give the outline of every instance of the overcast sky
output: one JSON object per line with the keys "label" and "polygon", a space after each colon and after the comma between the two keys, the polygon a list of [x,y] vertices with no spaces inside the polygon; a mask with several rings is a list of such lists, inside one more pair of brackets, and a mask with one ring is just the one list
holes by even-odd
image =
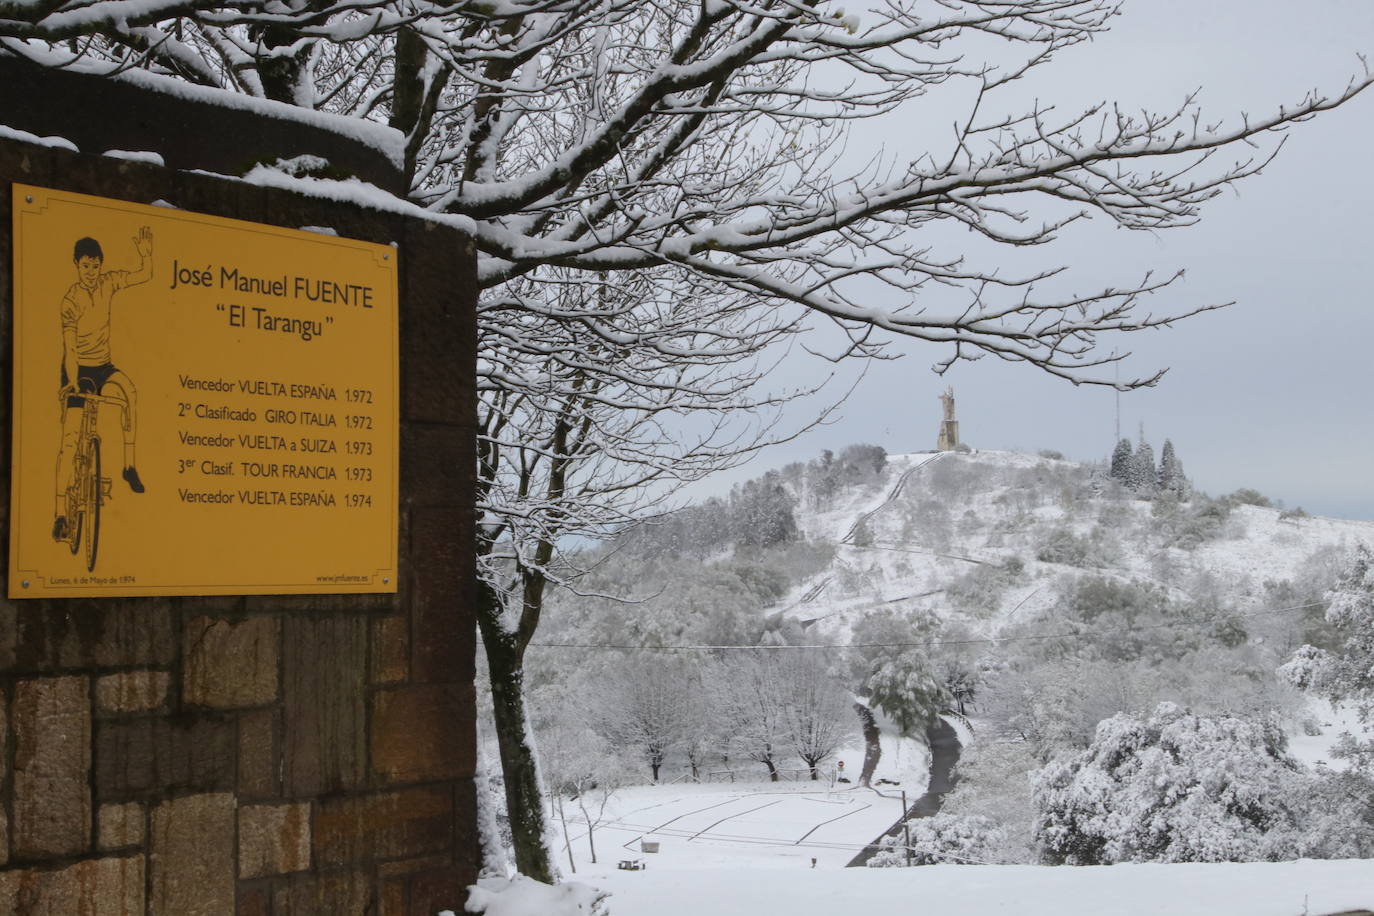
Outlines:
{"label": "overcast sky", "polygon": [[[1374,88],[1344,107],[1291,130],[1278,161],[1206,206],[1199,226],[1153,234],[1117,231],[1103,218],[1072,230],[1052,249],[1035,250],[1039,263],[1063,263],[1099,282],[1133,283],[1147,270],[1188,272],[1184,282],[1148,307],[1153,311],[1235,300],[1235,306],[1181,322],[1170,330],[1120,337],[1113,344],[1136,354],[1122,376],[1170,367],[1159,387],[1121,395],[1121,432],[1134,439],[1140,422],[1156,451],[1170,437],[1196,486],[1216,496],[1246,485],[1317,514],[1374,520],[1374,298],[1370,292],[1370,241],[1374,236]],[[1128,107],[1166,109],[1199,86],[1205,113],[1215,120],[1295,102],[1311,87],[1336,92],[1362,67],[1357,53],[1374,54],[1374,3],[1369,0],[1132,0],[1109,34],[1065,53],[1020,90],[1076,108],[1109,97]],[[929,371],[942,350],[913,342],[901,342],[902,360],[872,365],[835,423],[765,453],[743,469],[712,482],[709,491],[728,489],[729,482],[854,442],[874,442],[893,453],[934,448],[940,417],[939,391],[953,384],[963,440],[976,448],[1058,450],[1081,461],[1104,458],[1114,445],[1114,393],[1108,389],[1076,387],[1030,368],[987,359],[954,367],[943,379]],[[891,153],[893,125],[879,133]],[[925,127],[911,119],[913,135]]]}

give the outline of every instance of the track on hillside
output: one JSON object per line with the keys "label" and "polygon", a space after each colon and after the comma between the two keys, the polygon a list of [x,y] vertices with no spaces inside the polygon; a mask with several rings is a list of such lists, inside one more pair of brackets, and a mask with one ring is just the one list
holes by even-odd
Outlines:
{"label": "track on hillside", "polygon": [[852,544],[852,540],[859,527],[869,519],[890,505],[900,497],[908,480],[915,472],[928,466],[943,457],[945,453],[936,453],[928,456],[922,461],[906,469],[897,480],[882,503],[861,515],[851,526],[847,532],[840,540],[840,544]]}

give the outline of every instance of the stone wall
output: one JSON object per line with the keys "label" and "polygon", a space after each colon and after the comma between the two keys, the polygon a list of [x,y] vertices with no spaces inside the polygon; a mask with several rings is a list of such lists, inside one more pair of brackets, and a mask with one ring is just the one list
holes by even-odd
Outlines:
{"label": "stone wall", "polygon": [[150,165],[0,140],[0,403],[0,570],[8,563],[12,316],[10,181],[295,227],[330,226],[343,236],[400,245],[401,424],[399,593],[392,595],[29,600],[0,600],[0,912],[70,916],[296,916],[300,914],[419,916],[461,906],[478,866],[474,782],[473,494],[475,406],[475,255],[468,237],[430,224]]}

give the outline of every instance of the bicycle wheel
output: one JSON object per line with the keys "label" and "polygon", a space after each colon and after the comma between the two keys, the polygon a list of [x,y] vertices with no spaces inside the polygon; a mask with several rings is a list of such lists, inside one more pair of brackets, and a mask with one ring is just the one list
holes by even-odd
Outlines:
{"label": "bicycle wheel", "polygon": [[86,519],[85,558],[88,572],[93,571],[96,562],[99,540],[100,514],[102,494],[101,473],[101,457],[100,440],[98,436],[92,436],[89,441],[91,459],[90,472],[84,481],[86,489]]}
{"label": "bicycle wheel", "polygon": [[83,527],[84,509],[78,507],[77,501],[69,499],[68,503],[70,508],[68,515],[68,530],[67,535],[70,551],[73,555],[79,552],[81,544],[81,536]]}

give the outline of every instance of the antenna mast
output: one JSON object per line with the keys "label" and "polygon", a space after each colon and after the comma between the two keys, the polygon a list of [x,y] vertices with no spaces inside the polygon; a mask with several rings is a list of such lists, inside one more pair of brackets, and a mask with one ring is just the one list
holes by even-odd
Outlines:
{"label": "antenna mast", "polygon": [[1120,442],[1121,438],[1120,421],[1120,410],[1119,363],[1116,359],[1116,352],[1114,349],[1112,353],[1115,376],[1114,392],[1115,394],[1115,437],[1113,441],[1113,445]]}

